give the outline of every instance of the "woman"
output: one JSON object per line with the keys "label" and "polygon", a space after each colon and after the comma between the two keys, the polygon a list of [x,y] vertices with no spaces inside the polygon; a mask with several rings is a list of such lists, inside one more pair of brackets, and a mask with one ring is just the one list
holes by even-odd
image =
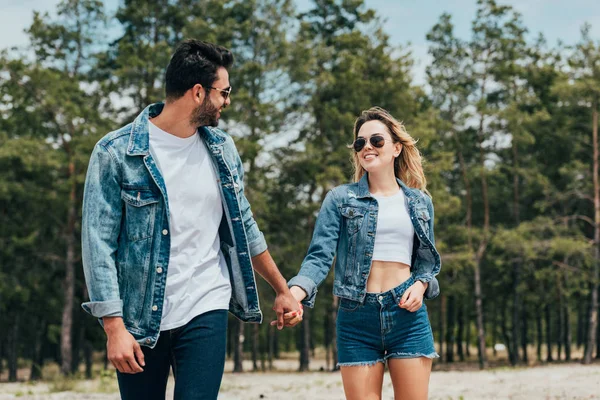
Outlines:
{"label": "woman", "polygon": [[[426,182],[415,140],[405,131],[404,126],[383,109],[375,107],[363,112],[356,121],[354,128],[354,148],[355,183],[336,187],[327,194],[319,214],[310,246],[298,275],[289,281],[292,294],[309,307],[313,307],[318,286],[326,277],[335,258],[335,273],[334,294],[340,298],[337,325],[338,362],[347,399],[381,399],[384,365],[388,363],[396,399],[427,399],[429,379],[433,358],[438,357],[434,347],[432,332],[423,298],[434,298],[440,293],[436,277],[440,269],[440,257],[435,247],[433,229],[433,205],[426,189]],[[303,316],[289,314],[289,325],[297,323]]]}

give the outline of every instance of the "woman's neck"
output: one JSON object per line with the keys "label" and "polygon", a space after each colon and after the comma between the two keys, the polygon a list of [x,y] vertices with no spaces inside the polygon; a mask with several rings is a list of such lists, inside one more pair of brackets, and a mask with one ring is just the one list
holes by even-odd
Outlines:
{"label": "woman's neck", "polygon": [[393,169],[383,172],[372,172],[368,173],[368,178],[369,190],[371,194],[382,196],[390,196],[398,192],[399,188]]}

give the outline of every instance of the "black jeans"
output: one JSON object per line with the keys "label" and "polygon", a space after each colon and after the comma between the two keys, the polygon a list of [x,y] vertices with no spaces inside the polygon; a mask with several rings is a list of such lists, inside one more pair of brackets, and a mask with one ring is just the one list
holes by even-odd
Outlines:
{"label": "black jeans", "polygon": [[227,310],[215,310],[197,316],[187,324],[181,327],[166,331],[161,331],[159,339],[154,349],[142,346],[146,364],[143,372],[136,374],[117,373],[121,398],[125,400],[164,400],[170,367],[172,366],[175,379],[174,400],[203,399],[217,399],[224,368],[226,344],[227,316]]}

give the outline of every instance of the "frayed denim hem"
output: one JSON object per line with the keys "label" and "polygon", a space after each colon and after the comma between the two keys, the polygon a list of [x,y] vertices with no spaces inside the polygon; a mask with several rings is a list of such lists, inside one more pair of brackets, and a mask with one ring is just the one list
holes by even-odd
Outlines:
{"label": "frayed denim hem", "polygon": [[386,361],[391,358],[401,359],[418,358],[423,357],[431,359],[438,358],[440,357],[438,353],[434,351],[434,352],[426,354],[422,353],[407,353],[397,352],[385,355],[385,359]]}
{"label": "frayed denim hem", "polygon": [[360,366],[371,366],[375,365],[380,362],[384,364],[385,364],[385,359],[376,359],[378,360],[371,361],[359,362],[355,362],[337,363],[337,367],[341,367]]}

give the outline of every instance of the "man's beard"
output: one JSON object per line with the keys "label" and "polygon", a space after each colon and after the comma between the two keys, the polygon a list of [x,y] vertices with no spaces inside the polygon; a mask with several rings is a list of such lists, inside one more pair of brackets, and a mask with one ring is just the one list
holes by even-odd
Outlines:
{"label": "man's beard", "polygon": [[193,112],[190,120],[190,124],[197,127],[206,126],[218,126],[218,116],[219,109],[213,105],[213,104],[210,100],[208,94],[204,100],[199,106],[195,108]]}

